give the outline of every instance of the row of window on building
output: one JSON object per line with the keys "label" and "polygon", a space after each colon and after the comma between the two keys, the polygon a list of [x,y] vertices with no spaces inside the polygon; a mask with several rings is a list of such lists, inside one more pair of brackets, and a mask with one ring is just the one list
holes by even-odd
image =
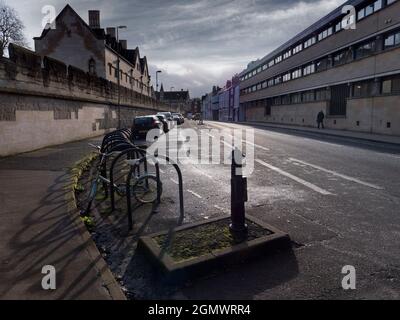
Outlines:
{"label": "row of window on building", "polygon": [[[262,108],[266,108],[266,115],[270,115],[272,106],[306,103],[325,101],[330,100],[331,92],[329,88],[322,88],[289,94],[248,102],[242,105],[246,108],[253,107]],[[373,79],[354,83],[351,84],[352,91],[351,98],[365,98],[375,96],[396,95],[400,94],[400,75],[393,76],[387,77],[378,80],[378,82]],[[374,90],[376,86],[379,90]]]}
{"label": "row of window on building", "polygon": [[378,49],[381,50],[386,50],[400,46],[400,30],[384,35],[384,41],[381,47],[379,49],[378,47],[376,38],[374,38],[348,48],[340,50],[332,55],[323,57],[314,62],[302,66],[285,73],[246,88],[241,89],[241,95],[248,94],[254,92],[283,83],[303,77],[307,76],[314,73],[324,71],[331,67],[334,67],[349,63],[355,60],[370,56],[376,53]]}
{"label": "row of window on building", "polygon": [[[148,91],[151,89],[149,87],[133,77],[133,76],[128,74],[128,73],[123,72],[123,70],[120,70],[119,74],[120,76],[120,80],[123,81],[125,80],[125,82],[135,86],[140,89],[142,89]],[[109,74],[110,76],[114,75],[115,78],[118,78],[118,70],[112,64],[108,64],[109,70]],[[131,75],[133,72],[134,71],[131,71]]]}
{"label": "row of window on building", "polygon": [[[338,32],[347,28],[352,25],[356,19],[354,15],[350,15],[347,19],[341,19],[336,22],[335,25],[324,29],[317,34],[298,44],[292,49],[290,49],[278,55],[274,58],[264,64],[253,70],[247,73],[239,79],[242,81],[249,79],[253,77],[259,73],[277,64],[302,51],[303,50],[308,48],[320,41],[321,41]],[[390,5],[398,0],[377,0],[369,5],[358,10],[357,15],[357,22],[367,17],[380,10],[385,6]]]}

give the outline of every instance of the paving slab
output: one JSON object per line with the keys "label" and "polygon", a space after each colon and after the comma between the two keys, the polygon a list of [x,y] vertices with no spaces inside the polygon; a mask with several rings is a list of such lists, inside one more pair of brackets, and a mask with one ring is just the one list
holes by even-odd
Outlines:
{"label": "paving slab", "polygon": [[[19,155],[0,159],[0,183],[2,187],[0,193],[0,216],[2,220],[0,227],[0,299],[38,300],[59,299],[101,300],[124,299],[124,296],[83,225],[72,202],[72,194],[67,187],[70,182],[69,169],[77,161],[90,151],[87,145],[88,141],[79,141]],[[45,291],[40,284],[44,276],[41,272],[44,265],[53,265],[56,270],[56,290]]]}

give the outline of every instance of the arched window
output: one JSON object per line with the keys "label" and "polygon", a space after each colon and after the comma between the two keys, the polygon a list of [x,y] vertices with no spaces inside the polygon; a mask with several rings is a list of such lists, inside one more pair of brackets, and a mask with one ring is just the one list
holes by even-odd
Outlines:
{"label": "arched window", "polygon": [[92,57],[89,61],[89,73],[93,75],[96,75],[96,63],[94,59]]}

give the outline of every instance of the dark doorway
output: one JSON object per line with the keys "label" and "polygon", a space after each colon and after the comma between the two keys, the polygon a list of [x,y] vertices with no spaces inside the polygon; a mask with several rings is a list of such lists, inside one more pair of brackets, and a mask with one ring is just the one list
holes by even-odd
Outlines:
{"label": "dark doorway", "polygon": [[350,87],[346,84],[342,84],[344,85],[339,85],[331,87],[331,98],[329,108],[329,115],[336,115],[340,116],[341,115],[345,116],[346,114],[347,100],[349,97],[350,91]]}

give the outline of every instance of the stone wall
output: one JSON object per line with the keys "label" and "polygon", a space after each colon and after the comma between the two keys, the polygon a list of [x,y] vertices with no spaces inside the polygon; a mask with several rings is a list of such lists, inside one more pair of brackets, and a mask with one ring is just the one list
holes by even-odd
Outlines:
{"label": "stone wall", "polygon": [[[48,146],[100,135],[117,127],[118,103],[118,86],[104,79],[91,76],[81,70],[47,57],[42,58],[33,52],[14,45],[10,45],[9,51],[10,59],[0,58],[0,156],[5,156],[17,153],[30,151]],[[121,87],[121,122],[123,127],[130,127],[134,117],[139,115],[154,114],[160,111],[169,111],[170,107],[131,90]]]}

